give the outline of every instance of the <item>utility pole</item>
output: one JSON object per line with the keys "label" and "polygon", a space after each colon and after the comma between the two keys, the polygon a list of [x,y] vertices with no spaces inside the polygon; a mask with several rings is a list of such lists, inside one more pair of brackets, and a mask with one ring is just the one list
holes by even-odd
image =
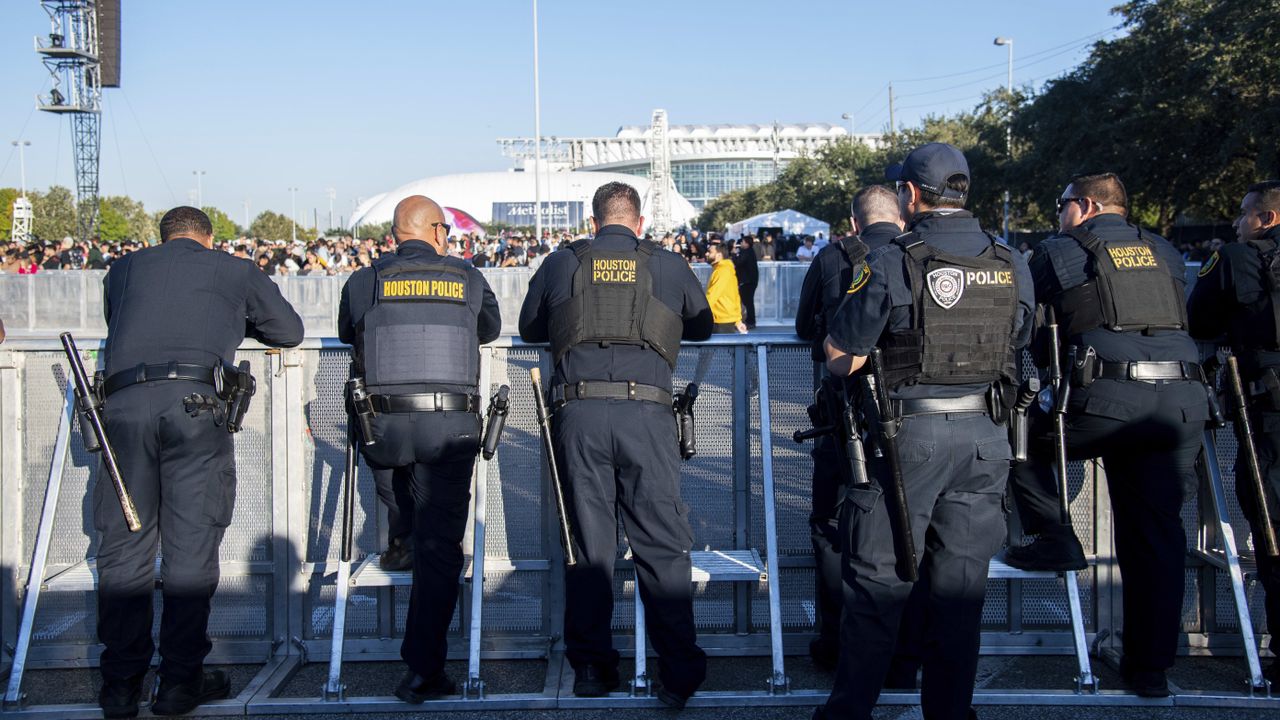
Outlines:
{"label": "utility pole", "polygon": [[207,173],[203,170],[193,170],[192,173],[196,177],[197,181],[196,208],[203,210],[202,187],[202,177]]}
{"label": "utility pole", "polygon": [[250,201],[246,199],[242,201],[244,211],[244,230],[247,236],[249,232],[250,221],[249,219],[250,205]]}
{"label": "utility pole", "polygon": [[291,241],[296,242],[297,237],[296,232],[297,223],[296,218],[296,193],[298,190],[297,186],[288,188],[291,195]]}
{"label": "utility pole", "polygon": [[[1007,89],[1006,148],[1008,160],[1012,163],[1012,149],[1011,136],[1012,126],[1013,78],[1013,51],[1014,39],[1006,37],[996,37],[993,44],[999,46],[1003,45],[1008,47],[1008,68]],[[1010,243],[1010,190],[1006,187],[1004,194],[1003,235],[1006,246]]]}
{"label": "utility pole", "polygon": [[888,86],[889,112],[889,121],[890,125],[889,132],[891,138],[894,136],[896,129],[894,117],[894,100],[892,82]]}
{"label": "utility pole", "polygon": [[538,25],[538,13],[537,0],[533,0],[532,4],[533,14],[534,87],[535,143],[535,223],[535,240],[540,246],[542,238],[542,199],[540,182],[543,162],[542,155],[542,139],[540,125],[540,93],[539,70]]}
{"label": "utility pole", "polygon": [[329,201],[328,229],[331,229],[335,227],[333,223],[333,207],[336,196],[336,188],[330,187],[326,190]]}

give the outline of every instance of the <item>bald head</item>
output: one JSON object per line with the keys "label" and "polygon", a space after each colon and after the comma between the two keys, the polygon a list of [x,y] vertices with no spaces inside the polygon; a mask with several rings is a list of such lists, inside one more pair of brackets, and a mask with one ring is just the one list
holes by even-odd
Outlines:
{"label": "bald head", "polygon": [[896,192],[882,185],[871,185],[860,190],[854,197],[851,203],[851,214],[859,230],[863,230],[873,224],[881,222],[896,223],[900,224],[900,214]]}
{"label": "bald head", "polygon": [[394,210],[393,223],[393,232],[398,242],[410,240],[422,240],[434,245],[442,245],[447,238],[447,232],[443,233],[444,237],[437,243],[437,227],[446,221],[442,209],[436,202],[422,195],[412,195],[400,201]]}

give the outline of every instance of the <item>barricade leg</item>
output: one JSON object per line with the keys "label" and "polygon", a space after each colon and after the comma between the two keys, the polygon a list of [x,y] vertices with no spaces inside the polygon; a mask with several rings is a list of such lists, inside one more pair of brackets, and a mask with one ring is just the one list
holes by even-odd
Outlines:
{"label": "barricade leg", "polygon": [[765,526],[766,560],[768,571],[768,591],[772,664],[772,674],[767,685],[771,694],[789,694],[789,680],[785,675],[782,632],[780,590],[779,583],[780,574],[777,540],[777,521],[774,495],[771,416],[770,412],[767,345],[760,345],[757,349],[762,466],[762,483]]}
{"label": "barricade leg", "polygon": [[639,589],[640,583],[637,571],[634,577],[634,586],[633,590],[635,614],[635,675],[632,681],[631,696],[647,696],[651,693],[647,672],[647,654],[645,612],[643,603]]}

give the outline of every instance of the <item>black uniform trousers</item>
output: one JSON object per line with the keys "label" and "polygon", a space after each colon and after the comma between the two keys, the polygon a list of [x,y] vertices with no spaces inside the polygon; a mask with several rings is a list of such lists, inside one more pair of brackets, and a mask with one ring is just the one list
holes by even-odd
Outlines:
{"label": "black uniform trousers", "polygon": [[[1003,501],[1011,454],[1006,429],[980,413],[950,413],[905,417],[897,439],[921,578],[928,579],[921,598],[925,617],[932,619],[920,650],[923,671],[922,710],[929,720],[963,720],[969,714],[980,644],[980,624],[990,558],[998,551],[1005,537]],[[844,540],[844,612],[841,630],[841,653],[834,686],[825,706],[815,711],[815,718],[868,720],[888,676],[906,606],[915,584],[900,579],[882,485],[848,490],[841,510],[840,531]],[[883,459],[868,458],[872,475],[884,485],[889,473]]]}
{"label": "black uniform trousers", "polygon": [[413,497],[411,489],[412,481],[411,467],[407,466],[391,468],[378,468],[373,470],[373,474],[376,492],[380,501],[387,509],[388,516],[387,529],[388,547],[392,541],[399,539],[408,541],[413,528]]}
{"label": "black uniform trousers", "polygon": [[[1186,537],[1180,515],[1185,496],[1196,488],[1195,462],[1201,449],[1204,424],[1209,415],[1206,388],[1199,382],[1183,381],[1154,383],[1100,379],[1087,388],[1073,387],[1068,409],[1066,435],[1069,460],[1102,458],[1113,512],[1116,555],[1124,583],[1123,612],[1124,665],[1127,672],[1162,671],[1174,665],[1183,596]],[[1032,534],[1070,532],[1060,522],[1057,482],[1052,462],[1054,456],[1052,422],[1045,413],[1032,412],[1031,460],[1014,465],[1011,475],[1012,492],[1025,531]]]}
{"label": "black uniform trousers", "polygon": [[617,553],[617,515],[619,507],[634,559],[649,637],[658,655],[659,677],[667,690],[684,697],[693,693],[705,679],[706,655],[697,645],[693,612],[690,551],[693,540],[686,507],[680,497],[680,475],[676,421],[669,406],[645,401],[590,399],[569,401],[554,412],[553,439],[572,523],[577,564],[566,571],[565,654],[574,669],[590,665],[616,669],[620,657],[613,647],[611,625],[614,601],[614,566]]}
{"label": "black uniform trousers", "polygon": [[811,511],[809,517],[810,531],[815,563],[815,631],[817,635],[813,649],[819,653],[838,653],[843,594],[841,547],[839,524],[839,496],[845,481],[839,467],[840,459],[830,435],[817,438],[811,454],[814,464],[811,486]]}
{"label": "black uniform trousers", "polygon": [[[1247,480],[1244,464],[1237,460],[1235,470],[1237,498],[1250,524],[1259,579],[1264,589],[1264,600],[1268,629],[1271,638],[1269,646],[1273,654],[1280,655],[1280,558],[1267,556],[1262,550],[1262,528],[1260,524],[1256,498]],[[1280,412],[1264,411],[1253,411],[1251,417],[1256,449],[1264,483],[1270,495],[1272,523],[1280,523],[1280,460]]]}
{"label": "black uniform trousers", "polygon": [[375,469],[400,468],[408,472],[413,511],[413,581],[401,654],[410,670],[427,679],[443,671],[447,653],[447,632],[457,604],[460,575],[464,566],[463,539],[469,512],[471,477],[478,447],[481,422],[477,414],[460,412],[416,412],[377,415],[371,420],[375,444],[362,448],[367,462]]}
{"label": "black uniform trousers", "polygon": [[199,679],[212,644],[206,635],[211,601],[219,580],[218,548],[232,516],[236,480],[232,437],[223,426],[216,426],[208,409],[193,417],[184,410],[182,398],[191,393],[211,394],[212,386],[190,381],[173,380],[133,385],[111,395],[105,402],[105,427],[143,528],[134,534],[128,530],[115,491],[103,471],[96,482],[93,497],[95,527],[102,534],[98,548],[98,637],[104,645],[100,672],[108,683],[136,678],[147,671],[155,648],[151,634],[153,623],[154,569],[158,543],[163,541],[163,609],[159,633],[160,675],[170,682],[183,683]]}
{"label": "black uniform trousers", "polygon": [[743,310],[743,323],[752,328],[756,325],[756,319],[755,296],[759,282],[755,283],[745,283],[739,285],[740,299]]}

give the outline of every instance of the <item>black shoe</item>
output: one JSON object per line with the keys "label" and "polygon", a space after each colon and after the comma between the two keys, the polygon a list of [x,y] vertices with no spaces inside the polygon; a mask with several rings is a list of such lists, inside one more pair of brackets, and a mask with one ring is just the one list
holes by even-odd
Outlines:
{"label": "black shoe", "polygon": [[1162,671],[1135,671],[1122,673],[1122,679],[1134,693],[1141,697],[1154,698],[1161,698],[1170,696],[1166,673]]}
{"label": "black shoe", "polygon": [[1008,548],[1003,561],[1008,565],[1019,569],[1031,571],[1079,571],[1087,569],[1088,565],[1079,540],[1072,534],[1064,535],[1042,535],[1026,546]]}
{"label": "black shoe", "polygon": [[413,566],[414,555],[412,544],[403,538],[395,538],[390,541],[387,550],[380,555],[378,567],[387,572],[411,570]]}
{"label": "black shoe", "polygon": [[620,683],[620,677],[617,668],[608,668],[593,664],[588,664],[580,667],[575,667],[574,695],[578,697],[603,697],[619,687]]}
{"label": "black shoe", "polygon": [[405,675],[394,693],[396,697],[408,703],[415,704],[420,704],[427,700],[439,699],[456,694],[456,684],[446,675],[442,671],[429,678],[424,678],[410,670]]}
{"label": "black shoe", "polygon": [[838,664],[839,654],[839,645],[820,637],[812,640],[809,645],[809,654],[815,666],[822,670],[829,672],[834,672]]}
{"label": "black shoe", "polygon": [[190,712],[200,705],[209,701],[227,698],[230,693],[230,682],[225,672],[218,670],[205,672],[197,680],[185,683],[171,683],[162,677],[155,701],[151,704],[151,713],[158,715],[182,715]]}
{"label": "black shoe", "polygon": [[99,704],[102,710],[104,718],[132,718],[138,716],[143,675],[138,675],[128,679],[105,681],[99,693]]}
{"label": "black shoe", "polygon": [[678,710],[685,708],[688,699],[692,693],[689,695],[682,695],[670,690],[662,683],[659,681],[653,683],[653,691],[660,703],[669,709]]}

